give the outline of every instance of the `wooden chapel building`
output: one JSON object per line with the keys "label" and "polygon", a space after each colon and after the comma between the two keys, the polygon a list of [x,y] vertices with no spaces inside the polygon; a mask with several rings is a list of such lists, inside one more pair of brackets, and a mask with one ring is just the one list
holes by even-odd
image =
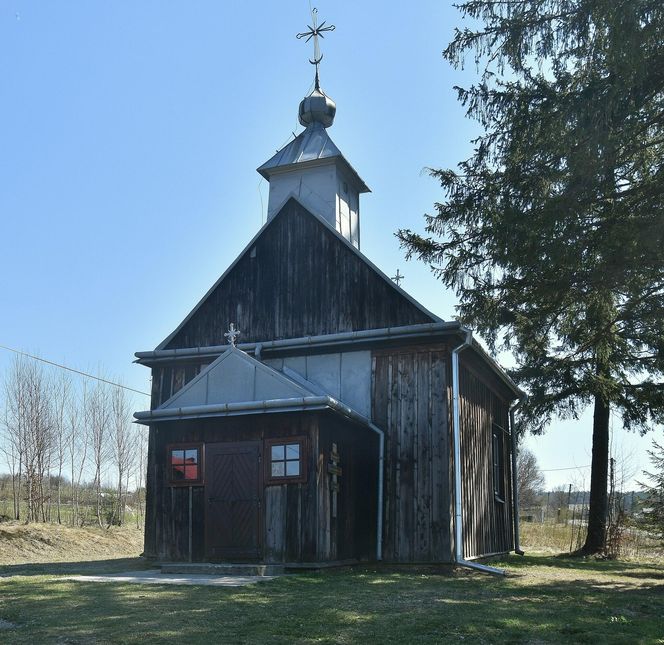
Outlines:
{"label": "wooden chapel building", "polygon": [[389,562],[460,562],[516,550],[512,437],[510,433],[510,408],[522,393],[460,323],[443,321],[413,299],[360,253],[360,195],[370,190],[328,136],[337,106],[316,84],[315,90],[300,103],[299,120],[306,129],[257,170],[269,183],[268,219],[256,235],[183,321],[154,351],[136,353],[138,362],[152,369],[152,409],[135,414],[138,422],[149,426],[145,555],[165,561],[198,562],[326,563],[383,559]]}

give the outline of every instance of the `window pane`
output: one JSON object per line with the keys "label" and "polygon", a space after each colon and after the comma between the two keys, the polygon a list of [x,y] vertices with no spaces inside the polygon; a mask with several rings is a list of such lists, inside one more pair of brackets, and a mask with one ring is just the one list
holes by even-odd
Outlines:
{"label": "window pane", "polygon": [[187,465],[183,467],[184,469],[184,480],[198,480],[198,465]]}
{"label": "window pane", "polygon": [[171,453],[171,464],[175,465],[178,464],[183,464],[184,462],[184,450],[172,450]]}
{"label": "window pane", "polygon": [[285,454],[285,445],[273,445],[271,448],[271,457],[272,461],[285,460],[284,452]]}
{"label": "window pane", "polygon": [[187,449],[185,452],[185,462],[189,464],[198,464],[198,449]]}
{"label": "window pane", "polygon": [[286,446],[286,459],[299,459],[300,453],[300,448],[299,444],[290,444]]}
{"label": "window pane", "polygon": [[174,480],[180,480],[184,479],[184,466],[180,465],[176,465],[178,466],[173,466],[171,470],[171,479]]}
{"label": "window pane", "polygon": [[286,464],[286,476],[299,476],[300,472],[300,466],[299,461],[287,461]]}
{"label": "window pane", "polygon": [[272,477],[283,477],[285,474],[285,466],[284,462],[273,462],[271,465],[271,473]]}

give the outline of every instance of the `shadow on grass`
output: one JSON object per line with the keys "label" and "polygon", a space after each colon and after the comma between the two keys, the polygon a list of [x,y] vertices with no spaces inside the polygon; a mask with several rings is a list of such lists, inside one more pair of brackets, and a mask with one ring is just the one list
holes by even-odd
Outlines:
{"label": "shadow on grass", "polygon": [[[55,642],[100,642],[151,643],[185,640],[188,644],[218,642],[247,643],[302,643],[377,642],[385,643],[496,642],[653,642],[662,636],[661,616],[664,611],[664,594],[656,593],[662,586],[628,584],[598,587],[596,577],[583,580],[583,565],[573,560],[579,579],[537,578],[537,567],[546,566],[568,571],[567,563],[557,559],[533,557],[524,561],[519,579],[491,577],[478,573],[452,575],[360,569],[285,576],[256,586],[237,589],[202,587],[144,587],[139,585],[80,583],[65,580],[18,578],[0,580],[0,617],[21,626],[12,631],[12,643]],[[605,573],[612,574],[611,563],[597,563]]]}
{"label": "shadow on grass", "polygon": [[101,560],[66,562],[35,563],[8,565],[0,565],[0,578],[15,576],[73,575],[78,574],[100,574],[154,568],[154,564],[140,557],[120,558]]}

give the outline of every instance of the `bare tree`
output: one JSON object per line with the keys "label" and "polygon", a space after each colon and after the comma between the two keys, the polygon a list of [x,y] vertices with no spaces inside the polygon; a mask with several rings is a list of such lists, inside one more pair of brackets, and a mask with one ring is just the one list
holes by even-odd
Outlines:
{"label": "bare tree", "polygon": [[527,508],[534,505],[537,497],[544,488],[545,482],[544,476],[541,471],[538,464],[537,459],[533,452],[526,448],[519,450],[517,461],[517,483],[519,499],[521,508]]}
{"label": "bare tree", "polygon": [[131,406],[127,396],[123,389],[116,387],[111,393],[111,420],[110,424],[113,458],[117,474],[117,499],[111,522],[123,523],[125,514],[126,498],[128,487],[128,477],[134,450],[134,434],[131,427]]}
{"label": "bare tree", "polygon": [[26,396],[25,403],[26,423],[24,424],[25,434],[25,473],[27,489],[28,513],[28,521],[46,521],[45,504],[47,497],[45,493],[44,484],[50,468],[53,445],[53,421],[50,407],[51,391],[50,384],[41,365],[33,361],[22,361],[22,375]]}
{"label": "bare tree", "polygon": [[3,448],[11,474],[12,482],[13,506],[14,518],[18,521],[21,517],[21,491],[25,458],[25,442],[27,417],[26,412],[27,398],[24,375],[24,359],[16,356],[4,381],[4,395]]}
{"label": "bare tree", "polygon": [[3,427],[5,452],[13,475],[12,482],[14,493],[14,513],[17,520],[21,515],[22,488],[25,488],[25,498],[27,502],[27,521],[47,520],[45,502],[49,499],[44,487],[50,470],[53,445],[53,421],[50,406],[50,384],[46,374],[39,364],[16,356],[5,381],[5,415]]}
{"label": "bare tree", "polygon": [[55,458],[57,467],[57,493],[56,503],[57,523],[62,524],[61,509],[63,472],[71,428],[68,422],[68,412],[72,395],[72,384],[68,374],[62,371],[53,384],[51,402],[53,421]]}
{"label": "bare tree", "polygon": [[86,435],[84,421],[87,408],[87,389],[84,385],[80,400],[74,396],[70,397],[68,409],[68,440],[67,444],[71,471],[71,496],[72,516],[71,520],[72,526],[81,523],[80,500],[81,483],[87,460],[89,443]]}
{"label": "bare tree", "polygon": [[102,479],[109,454],[109,432],[110,410],[108,389],[100,382],[94,386],[85,399],[85,411],[84,415],[88,442],[94,469],[93,485],[95,490],[96,502],[96,518],[98,525],[102,528]]}

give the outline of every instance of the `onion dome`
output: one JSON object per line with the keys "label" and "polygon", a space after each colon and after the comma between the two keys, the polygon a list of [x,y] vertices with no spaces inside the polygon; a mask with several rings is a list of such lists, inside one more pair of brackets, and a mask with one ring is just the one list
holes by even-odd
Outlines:
{"label": "onion dome", "polygon": [[315,123],[321,123],[326,129],[332,125],[336,111],[336,103],[330,98],[318,87],[318,83],[316,83],[316,87],[310,95],[306,97],[300,102],[298,115],[300,124],[306,127]]}

